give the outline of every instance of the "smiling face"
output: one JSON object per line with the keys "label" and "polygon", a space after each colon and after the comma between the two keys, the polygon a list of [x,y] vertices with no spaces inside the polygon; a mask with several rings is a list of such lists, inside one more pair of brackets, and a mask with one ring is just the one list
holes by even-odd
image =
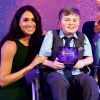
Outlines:
{"label": "smiling face", "polygon": [[27,11],[23,13],[20,19],[19,25],[21,29],[26,36],[29,35],[31,35],[35,32],[36,28],[36,24],[35,19],[33,15],[30,11]]}
{"label": "smiling face", "polygon": [[61,29],[64,33],[66,35],[70,35],[78,31],[78,30],[80,23],[80,16],[79,16],[75,14],[71,14],[69,15],[62,15],[62,16],[59,22],[59,25]]}

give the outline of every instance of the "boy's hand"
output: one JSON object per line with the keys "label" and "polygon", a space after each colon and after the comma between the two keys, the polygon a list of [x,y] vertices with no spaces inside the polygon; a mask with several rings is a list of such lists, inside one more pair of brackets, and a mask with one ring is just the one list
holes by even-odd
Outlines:
{"label": "boy's hand", "polygon": [[56,69],[61,69],[65,68],[64,64],[57,61],[58,60],[57,57],[53,63],[53,68]]}
{"label": "boy's hand", "polygon": [[78,61],[75,65],[74,67],[80,69],[84,67],[85,66],[85,62],[84,59],[82,60],[78,60]]}

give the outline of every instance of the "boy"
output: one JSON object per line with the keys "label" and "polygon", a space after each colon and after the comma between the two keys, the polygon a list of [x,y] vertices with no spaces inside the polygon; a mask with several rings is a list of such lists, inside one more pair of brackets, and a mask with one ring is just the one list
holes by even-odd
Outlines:
{"label": "boy", "polygon": [[[40,51],[39,55],[45,56],[47,59],[43,64],[47,66],[52,69],[51,72],[48,73],[46,77],[46,81],[50,89],[50,91],[52,95],[52,100],[69,100],[68,97],[68,91],[69,91],[71,86],[77,87],[81,89],[77,92],[74,92],[79,95],[80,91],[83,91],[82,92],[82,97],[79,99],[88,100],[97,100],[98,98],[98,90],[97,85],[94,79],[90,76],[80,71],[80,69],[92,63],[93,61],[91,46],[87,37],[78,32],[79,27],[80,23],[80,12],[75,8],[65,8],[59,11],[59,24],[60,30],[57,31],[57,35],[54,31],[49,31],[45,37],[41,48]],[[70,74],[69,76],[64,73],[68,73],[69,72],[65,72],[64,69],[68,69],[66,65],[64,63],[58,62],[57,54],[59,47],[64,46],[70,38],[69,47],[77,47],[78,49],[78,55],[79,59],[76,64],[71,67],[69,71],[71,72],[72,76]],[[56,34],[56,39],[54,39],[54,35]],[[66,37],[69,39],[65,40],[65,38]],[[70,78],[67,78],[69,77],[70,75]],[[84,56],[84,60],[83,58]],[[68,77],[66,77],[67,75]]]}

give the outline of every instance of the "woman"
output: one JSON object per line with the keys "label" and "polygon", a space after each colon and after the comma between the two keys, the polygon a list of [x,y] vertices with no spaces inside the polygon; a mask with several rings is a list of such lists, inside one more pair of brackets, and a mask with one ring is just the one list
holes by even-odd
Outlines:
{"label": "woman", "polygon": [[36,9],[31,6],[27,5],[20,8],[16,13],[13,19],[8,33],[3,39],[1,42],[0,47],[0,100],[31,100],[31,88],[27,83],[24,76],[27,73],[34,68],[37,64],[42,63],[45,59],[41,56],[36,55],[38,52],[42,41],[42,37],[41,18],[39,14]]}

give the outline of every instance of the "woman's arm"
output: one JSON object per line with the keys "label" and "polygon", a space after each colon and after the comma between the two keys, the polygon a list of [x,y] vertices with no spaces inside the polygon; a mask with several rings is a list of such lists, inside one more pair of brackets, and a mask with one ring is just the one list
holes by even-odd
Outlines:
{"label": "woman's arm", "polygon": [[17,72],[13,73],[11,73],[12,66],[13,60],[17,50],[16,43],[12,41],[9,41],[5,42],[5,43],[1,49],[1,56],[0,71],[0,86],[3,87],[16,81],[20,79],[27,73],[32,69],[36,66],[34,65],[36,65],[43,62],[43,58],[38,56],[37,56],[29,66],[27,66],[21,70]]}

